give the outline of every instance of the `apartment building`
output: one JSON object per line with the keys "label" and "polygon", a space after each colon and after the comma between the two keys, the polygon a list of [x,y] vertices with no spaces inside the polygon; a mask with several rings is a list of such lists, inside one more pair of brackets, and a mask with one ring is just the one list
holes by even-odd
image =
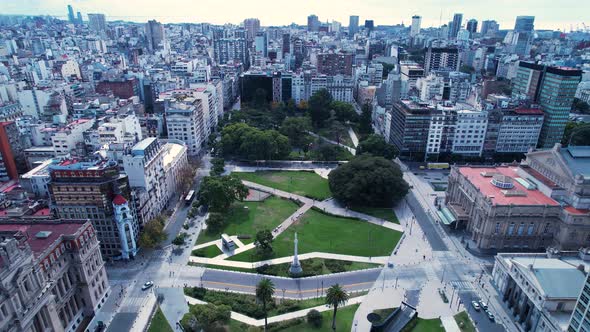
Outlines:
{"label": "apartment building", "polygon": [[69,154],[76,149],[76,145],[80,143],[84,143],[84,133],[94,126],[95,119],[80,119],[71,122],[65,126],[57,129],[51,137],[52,145],[55,152],[55,156],[59,157],[68,155]]}
{"label": "apartment building", "polygon": [[173,139],[181,141],[185,143],[188,149],[188,156],[196,156],[201,152],[207,139],[207,132],[208,114],[205,114],[202,101],[193,97],[182,97],[178,94],[178,98],[170,102],[166,107],[166,125],[169,139]]}

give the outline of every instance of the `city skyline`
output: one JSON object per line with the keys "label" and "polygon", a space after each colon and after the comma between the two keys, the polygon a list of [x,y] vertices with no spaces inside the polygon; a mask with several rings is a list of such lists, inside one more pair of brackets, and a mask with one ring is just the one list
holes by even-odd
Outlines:
{"label": "city skyline", "polygon": [[[347,25],[349,15],[359,15],[361,25],[365,19],[373,19],[376,25],[393,25],[403,23],[409,27],[413,15],[422,15],[422,28],[434,27],[451,22],[454,13],[463,13],[464,21],[474,18],[480,21],[491,19],[498,21],[501,29],[512,29],[517,15],[531,15],[536,17],[535,29],[543,29],[566,30],[583,28],[583,23],[570,8],[577,8],[576,12],[590,9],[590,4],[581,4],[574,0],[567,0],[558,4],[546,0],[533,1],[529,0],[522,1],[517,4],[504,0],[496,1],[494,6],[489,6],[482,1],[478,1],[420,0],[412,2],[388,2],[384,0],[372,0],[352,5],[350,1],[340,2],[333,0],[324,1],[320,4],[307,0],[297,2],[260,0],[254,2],[244,2],[232,0],[223,3],[209,0],[195,4],[185,0],[170,0],[166,2],[166,7],[162,8],[156,0],[142,1],[142,7],[133,2],[123,2],[112,0],[82,0],[72,1],[50,0],[26,0],[17,2],[1,0],[4,15],[49,15],[67,19],[67,5],[72,5],[76,11],[81,11],[85,19],[88,13],[104,13],[109,21],[116,20],[124,20],[142,23],[150,19],[155,19],[164,23],[193,23],[206,22],[214,24],[241,23],[246,17],[258,17],[263,26],[298,24],[305,25],[308,15],[316,14],[322,22],[335,20]],[[281,8],[281,11],[263,12],[262,8]],[[189,15],[185,14],[190,7],[194,7],[195,14]],[[231,13],[227,11],[228,5],[232,8]],[[202,12],[200,8],[208,8]]]}

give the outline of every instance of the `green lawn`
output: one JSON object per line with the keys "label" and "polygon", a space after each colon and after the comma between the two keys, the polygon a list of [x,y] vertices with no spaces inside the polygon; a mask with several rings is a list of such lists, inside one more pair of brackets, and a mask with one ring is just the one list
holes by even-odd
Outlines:
{"label": "green lawn", "polygon": [[149,327],[148,332],[173,332],[173,330],[167,320],[160,308],[158,307],[156,312],[152,319]]}
{"label": "green lawn", "polygon": [[195,256],[201,257],[212,258],[221,255],[223,252],[215,245],[211,245],[206,247],[192,251],[192,255]]}
{"label": "green lawn", "polygon": [[[314,209],[309,209],[299,221],[291,226],[273,241],[273,257],[278,258],[292,255],[294,235],[297,232],[299,241],[298,250],[300,254],[316,251],[368,257],[379,256],[389,256],[401,237],[403,233],[363,221],[327,215]],[[253,249],[228,258],[231,260],[252,262],[260,260]]]}
{"label": "green lawn", "polygon": [[416,318],[409,323],[402,331],[405,332],[444,332],[445,330],[440,319],[439,318],[429,319]]}
{"label": "green lawn", "polygon": [[[297,325],[291,326],[287,328],[281,330],[281,332],[330,332],[333,330],[331,329],[333,310],[329,310],[321,313],[323,318],[322,326],[319,328],[313,328],[305,321]],[[355,313],[359,306],[359,304],[349,306],[338,309],[336,319],[336,332],[344,331],[348,332],[352,329],[354,317]]]}
{"label": "green lawn", "polygon": [[241,179],[261,184],[270,187],[308,197],[323,200],[331,196],[328,180],[321,177],[317,174],[313,172],[301,171],[259,171],[255,172],[237,172],[231,173]]}
{"label": "green lawn", "polygon": [[476,332],[476,330],[468,316],[467,312],[463,311],[454,316],[455,320],[459,326],[460,330],[464,332]]}
{"label": "green lawn", "polygon": [[[261,202],[235,202],[230,208],[227,214],[226,218],[228,218],[227,225],[221,232],[213,233],[207,231],[201,232],[197,240],[197,244],[205,243],[219,239],[222,233],[226,233],[229,235],[249,235],[250,239],[240,239],[246,244],[253,242],[256,232],[260,230],[267,229],[272,230],[298,209],[298,205],[292,201],[273,196],[271,196]],[[245,205],[248,209],[244,209]]]}
{"label": "green lawn", "polygon": [[364,207],[354,207],[353,210],[359,212],[375,217],[383,219],[394,223],[399,224],[399,221],[394,213],[392,208],[386,208]]}
{"label": "green lawn", "polygon": [[[305,277],[329,274],[334,273],[359,270],[380,267],[383,265],[378,264],[354,262],[317,258],[313,258],[300,261],[303,269],[303,274],[298,277]],[[272,265],[265,268],[253,269],[221,266],[212,264],[205,264],[205,267],[210,268],[242,272],[257,273],[267,275],[286,277],[290,277],[288,271],[290,263]]]}

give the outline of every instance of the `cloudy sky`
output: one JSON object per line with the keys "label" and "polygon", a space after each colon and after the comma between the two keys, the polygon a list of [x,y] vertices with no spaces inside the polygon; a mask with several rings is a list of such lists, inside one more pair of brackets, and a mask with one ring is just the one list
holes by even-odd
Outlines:
{"label": "cloudy sky", "polygon": [[387,25],[399,23],[410,23],[412,15],[417,14],[423,16],[423,26],[438,26],[442,11],[442,23],[448,22],[456,11],[464,14],[464,22],[471,17],[478,20],[495,19],[499,22],[502,29],[512,29],[516,15],[532,15],[536,17],[535,24],[536,29],[566,29],[582,27],[582,21],[590,26],[590,1],[586,0],[403,0],[215,0],[74,0],[70,1],[50,0],[0,0],[0,14],[44,14],[65,17],[67,13],[66,5],[72,4],[75,11],[81,11],[84,15],[90,12],[99,12],[107,15],[107,20],[125,19],[140,22],[155,19],[165,23],[180,22],[208,22],[216,24],[231,23],[238,23],[247,17],[258,17],[263,25],[283,25],[293,23],[306,24],[307,14],[317,14],[322,22],[336,20],[348,26],[348,15],[359,15],[361,23],[366,19],[373,19],[376,25]]}

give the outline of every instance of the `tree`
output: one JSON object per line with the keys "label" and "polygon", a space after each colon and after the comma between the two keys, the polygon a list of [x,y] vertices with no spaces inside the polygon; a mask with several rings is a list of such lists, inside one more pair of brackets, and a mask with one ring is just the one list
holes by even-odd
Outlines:
{"label": "tree", "polygon": [[590,105],[586,102],[577,98],[574,98],[572,108],[573,111],[584,114],[589,114],[590,112]]}
{"label": "tree", "polygon": [[179,246],[184,245],[185,241],[185,239],[188,235],[186,234],[188,233],[182,232],[174,238],[172,242],[173,245]]}
{"label": "tree", "polygon": [[236,200],[242,200],[248,196],[248,188],[242,184],[241,180],[230,174],[229,176],[205,177],[201,186],[198,196],[200,201],[208,205],[209,209],[214,212],[222,212],[227,211],[232,203]]}
{"label": "tree", "polygon": [[476,71],[475,70],[474,67],[467,65],[461,65],[459,71],[463,73],[472,74]]}
{"label": "tree", "polygon": [[275,287],[273,282],[267,278],[262,278],[256,287],[256,297],[258,301],[262,302],[263,306],[264,316],[265,321],[264,330],[267,331],[267,303],[271,301],[275,291]]}
{"label": "tree", "polygon": [[398,165],[382,157],[376,157],[369,154],[365,154],[354,158],[348,163],[341,165],[329,174],[329,186],[335,198],[340,201],[348,205],[355,206],[366,206],[389,207],[407,194],[409,187],[403,178],[403,174]]}
{"label": "tree", "polygon": [[273,236],[270,230],[266,229],[265,230],[261,230],[257,232],[255,237],[255,241],[254,243],[259,254],[263,256],[267,256],[271,254],[273,250],[272,245],[273,240]]}
{"label": "tree", "polygon": [[308,312],[306,316],[307,318],[307,322],[313,327],[317,328],[321,327],[321,326],[323,322],[323,317],[320,312],[314,309],[313,309]]}
{"label": "tree", "polygon": [[332,326],[332,330],[336,331],[336,320],[337,308],[342,305],[343,305],[348,301],[349,297],[346,291],[338,284],[334,284],[327,290],[326,297],[326,304],[334,308],[333,315]]}
{"label": "tree", "polygon": [[573,146],[586,146],[590,145],[590,124],[584,123],[578,123],[570,121],[566,125],[561,143],[564,146],[572,145]]}
{"label": "tree", "polygon": [[333,101],[330,106],[334,112],[334,116],[336,120],[346,123],[347,122],[357,122],[359,117],[354,108],[352,104],[345,102],[337,101]]}
{"label": "tree", "polygon": [[292,146],[302,148],[307,142],[308,131],[312,130],[311,129],[311,122],[309,117],[289,117],[284,120],[281,126],[280,130],[281,134],[285,135],[289,140]]}
{"label": "tree", "polygon": [[315,128],[320,128],[324,126],[326,121],[330,118],[331,114],[330,109],[330,105],[332,102],[332,97],[327,89],[320,89],[310,97],[309,102],[309,110],[311,118],[312,124]]}
{"label": "tree", "polygon": [[198,304],[191,307],[190,312],[196,319],[205,331],[213,331],[217,326],[225,324],[229,322],[231,317],[231,306],[221,304],[219,305],[209,303],[207,304]]}
{"label": "tree", "polygon": [[164,217],[160,215],[149,221],[145,224],[142,232],[139,239],[139,245],[144,248],[154,248],[168,237],[164,230],[165,222]]}
{"label": "tree", "polygon": [[180,171],[178,176],[180,180],[181,187],[183,192],[187,192],[192,186],[196,172],[196,169],[190,165],[188,165],[183,168]]}
{"label": "tree", "polygon": [[207,227],[207,232],[212,233],[216,233],[220,231],[225,225],[226,221],[224,215],[221,213],[217,213],[213,212],[211,213],[210,213],[206,221]]}
{"label": "tree", "polygon": [[359,121],[359,133],[362,135],[367,135],[373,133],[372,122],[372,113],[371,106],[367,103],[363,105],[362,110]]}
{"label": "tree", "polygon": [[211,160],[212,166],[211,171],[211,175],[218,176],[216,175],[221,175],[224,171],[224,164],[225,162],[223,158],[212,158]]}
{"label": "tree", "polygon": [[341,142],[341,140],[344,135],[348,135],[348,127],[343,124],[342,122],[336,120],[332,122],[330,126],[330,132],[332,136],[332,140],[333,138],[339,145]]}
{"label": "tree", "polygon": [[371,134],[360,141],[356,149],[358,155],[365,153],[369,153],[375,156],[380,156],[391,160],[397,156],[397,150],[393,145],[386,143],[383,137],[379,135],[375,134]]}
{"label": "tree", "polygon": [[222,134],[221,145],[224,156],[236,156],[252,160],[257,159],[282,159],[288,156],[291,150],[289,139],[285,136],[274,130],[262,130],[255,128],[243,123],[237,123],[224,127]]}

